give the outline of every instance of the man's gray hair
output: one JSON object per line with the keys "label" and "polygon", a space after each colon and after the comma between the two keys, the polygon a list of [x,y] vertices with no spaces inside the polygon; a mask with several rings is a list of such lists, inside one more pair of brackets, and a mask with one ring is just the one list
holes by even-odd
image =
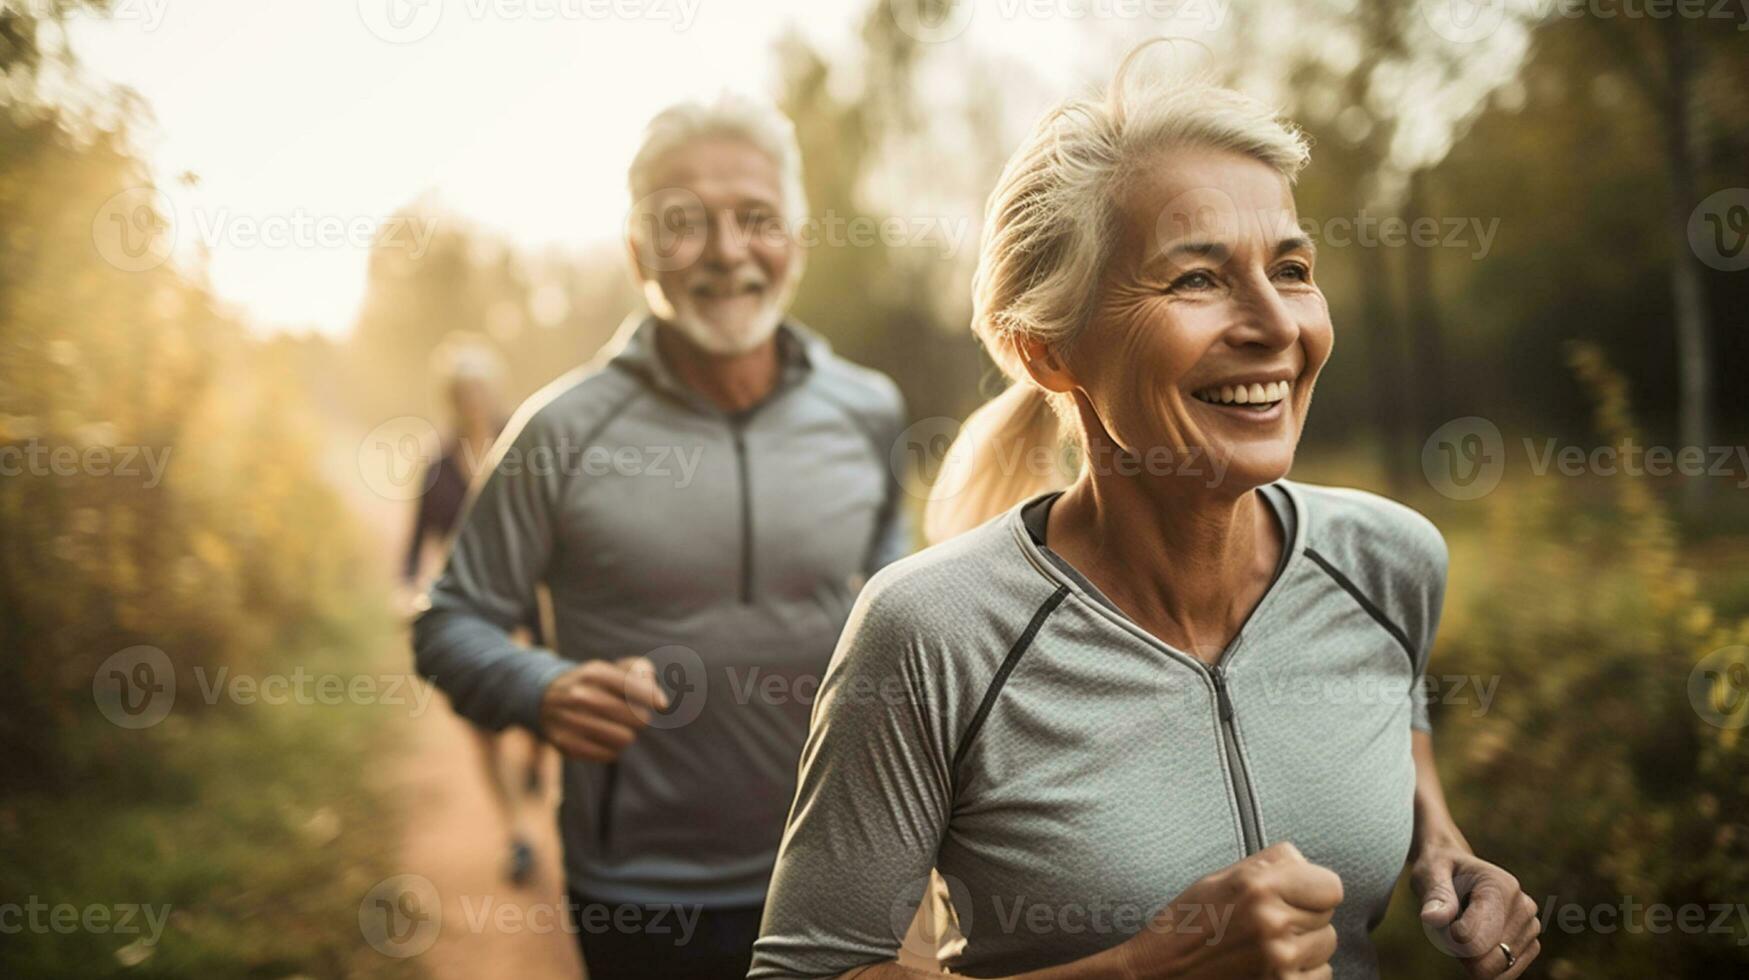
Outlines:
{"label": "man's gray hair", "polygon": [[665,108],[651,119],[629,169],[629,188],[634,205],[660,189],[651,184],[658,165],[672,152],[704,138],[736,138],[762,151],[776,163],[780,172],[786,220],[793,223],[806,218],[806,197],[802,180],[800,151],[791,121],[771,101],[726,91],[710,101],[684,101]]}

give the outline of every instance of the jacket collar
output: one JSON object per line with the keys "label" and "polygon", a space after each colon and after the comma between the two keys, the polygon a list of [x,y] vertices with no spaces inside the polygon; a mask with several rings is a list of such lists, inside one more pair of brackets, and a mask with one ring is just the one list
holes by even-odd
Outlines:
{"label": "jacket collar", "polygon": [[[714,408],[675,375],[660,353],[657,343],[658,320],[648,313],[634,313],[623,322],[608,346],[615,351],[608,360],[611,365],[634,374],[651,385],[697,406]],[[781,365],[779,382],[773,394],[802,383],[830,352],[830,345],[825,339],[792,318],[786,317],[779,325],[775,333]]]}

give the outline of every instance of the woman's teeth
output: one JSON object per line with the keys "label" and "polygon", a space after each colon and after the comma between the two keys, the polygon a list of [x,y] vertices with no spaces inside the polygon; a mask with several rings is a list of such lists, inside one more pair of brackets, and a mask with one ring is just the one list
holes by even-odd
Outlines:
{"label": "woman's teeth", "polygon": [[1235,405],[1248,405],[1266,408],[1286,398],[1291,389],[1290,383],[1285,381],[1267,382],[1213,387],[1193,392],[1194,398],[1214,404]]}

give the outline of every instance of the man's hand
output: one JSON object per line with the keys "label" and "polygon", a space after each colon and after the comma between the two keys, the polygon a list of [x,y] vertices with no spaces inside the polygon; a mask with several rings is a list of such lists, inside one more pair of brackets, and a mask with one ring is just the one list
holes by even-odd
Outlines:
{"label": "man's hand", "polygon": [[616,661],[594,660],[583,663],[556,678],[544,692],[540,708],[541,734],[565,755],[574,758],[602,763],[613,762],[649,723],[653,713],[668,709],[668,698],[656,682],[653,664],[645,657],[628,657]]}
{"label": "man's hand", "polygon": [[[1536,901],[1522,890],[1515,876],[1461,848],[1442,847],[1425,850],[1413,864],[1411,882],[1423,905],[1420,917],[1431,940],[1444,951],[1460,959],[1471,978],[1513,978],[1520,977],[1540,952],[1540,925]],[[1512,950],[1511,967],[1500,944],[1504,943]]]}
{"label": "man's hand", "polygon": [[1344,895],[1341,880],[1334,872],[1308,862],[1292,843],[1281,842],[1203,878],[1171,901],[1141,932],[1126,942],[1126,973],[1139,979],[1172,977],[1176,980],[1237,977],[1330,978],[1329,960],[1338,946],[1331,920]]}

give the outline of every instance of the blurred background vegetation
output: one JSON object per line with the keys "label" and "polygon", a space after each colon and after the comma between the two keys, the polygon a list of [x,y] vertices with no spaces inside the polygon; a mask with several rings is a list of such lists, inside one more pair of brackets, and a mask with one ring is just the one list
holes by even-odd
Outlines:
{"label": "blurred background vegetation", "polygon": [[[1477,851],[1514,871],[1534,894],[1585,905],[1749,903],[1749,758],[1737,728],[1708,722],[1691,702],[1690,674],[1709,652],[1749,641],[1749,473],[1701,479],[1534,474],[1522,443],[1743,446],[1749,425],[1749,276],[1700,262],[1687,236],[1691,211],[1714,191],[1749,187],[1749,53],[1739,19],[1541,17],[1550,6],[1511,7],[1520,46],[1455,45],[1430,30],[1418,4],[1393,0],[1233,0],[1212,61],[1232,81],[1277,100],[1317,141],[1297,204],[1320,228],[1365,217],[1475,221],[1461,247],[1321,245],[1319,272],[1339,333],[1295,477],[1378,489],[1427,511],[1452,543],[1451,591],[1433,673],[1498,679],[1493,703],[1435,705],[1436,733],[1452,804]],[[122,92],[91,105],[47,96],[38,79],[49,64],[79,77],[52,24],[80,2],[0,1],[0,445],[159,446],[173,455],[160,486],[95,475],[0,476],[0,733],[0,895],[137,895],[178,909],[157,950],[25,934],[0,945],[9,975],[386,975],[408,969],[359,943],[355,897],[386,872],[379,831],[396,819],[397,802],[378,777],[399,723],[371,709],[265,713],[203,703],[193,670],[404,669],[387,610],[388,576],[357,507],[356,435],[398,415],[445,421],[429,358],[455,334],[482,336],[502,354],[518,398],[586,359],[636,303],[618,246],[530,252],[408,188],[407,215],[445,218],[423,254],[385,247],[371,257],[367,296],[346,336],[261,332],[216,297],[198,265],[118,270],[93,251],[93,212],[115,192],[180,178],[147,171],[132,135],[150,110]],[[1054,91],[1017,56],[947,57],[900,29],[887,0],[866,5],[854,58],[820,51],[799,31],[774,42],[778,97],[798,125],[815,214],[976,216],[1009,149]],[[971,252],[875,244],[814,249],[796,312],[846,354],[896,378],[916,418],[965,416],[996,383],[966,329]],[[1735,916],[1727,934],[1548,932],[1542,969],[1553,976],[1737,976],[1749,965],[1749,933]],[[183,688],[167,723],[139,733],[114,728],[93,708],[92,675],[111,653],[141,643],[167,651]],[[1508,465],[1499,488],[1476,501],[1447,497],[1423,469],[1423,445],[1444,422],[1479,415],[1503,431]],[[1458,975],[1421,933],[1404,887],[1380,936],[1389,976]],[[1086,23],[1075,28],[1090,64],[1109,64],[1140,35],[1136,24]],[[951,12],[932,0],[890,0],[938,19]],[[1498,224],[1485,248],[1474,227]]]}

